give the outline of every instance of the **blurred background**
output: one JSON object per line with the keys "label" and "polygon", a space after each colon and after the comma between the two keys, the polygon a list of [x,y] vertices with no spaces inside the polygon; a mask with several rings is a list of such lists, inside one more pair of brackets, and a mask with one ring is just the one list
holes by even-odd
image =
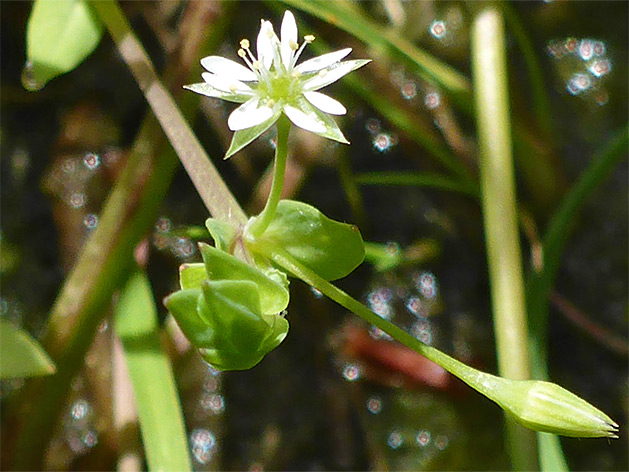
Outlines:
{"label": "blurred background", "polygon": [[[417,355],[402,348],[298,280],[291,283],[290,332],[285,342],[251,371],[219,373],[208,367],[178,334],[159,300],[176,289],[179,264],[200,260],[195,241],[208,238],[200,228],[208,214],[185,172],[179,167],[138,252],[148,271],[165,327],[164,341],[172,358],[195,470],[503,470],[510,465],[504,449],[503,414],[496,406]],[[331,48],[353,47],[351,58],[372,58],[373,63],[327,89],[350,110],[338,123],[353,145],[344,147],[294,128],[285,195],[315,205],[329,217],[357,224],[369,245],[368,261],[339,285],[375,311],[429,343],[480,369],[495,373],[496,368],[480,202],[471,189],[419,184],[402,176],[423,172],[477,175],[477,147],[474,118],[466,105],[383,46],[353,37],[334,23],[291,7],[299,22],[300,36],[313,33],[318,39],[303,54],[307,58]],[[55,79],[36,93],[25,69],[25,33],[31,2],[3,2],[1,14],[1,135],[0,315],[39,337],[59,289],[87,237],[98,226],[101,207],[126,162],[150,108],[107,32],[96,50],[74,71]],[[522,245],[527,265],[536,264],[539,237],[560,200],[593,158],[627,123],[628,4],[624,2],[505,2],[512,118],[517,130],[518,194],[524,212]],[[551,302],[549,325],[549,367],[551,379],[592,402],[622,425],[619,441],[562,439],[568,463],[574,470],[627,470],[627,310],[628,262],[627,163],[625,158],[587,201],[570,235]],[[234,106],[180,90],[183,83],[200,82],[200,57],[218,54],[235,60],[240,39],[256,40],[260,17],[271,20],[277,30],[286,5],[280,2],[122,2],[131,25],[178,101],[193,100],[191,125],[230,188],[249,213],[259,212],[265,201],[275,137],[272,130],[227,162],[222,159],[231,137],[225,121]],[[115,468],[121,454],[136,454],[142,464],[137,424],[121,431],[113,418],[117,402],[130,402],[117,378],[111,316],[105,313],[82,367],[74,378],[45,451],[34,450],[48,470],[105,470]],[[466,2],[382,0],[350,3],[360,21],[377,26],[383,37],[402,38],[470,79],[469,29],[475,6]],[[11,457],[20,420],[10,413],[18,409],[26,381],[6,380],[1,383],[3,457]],[[141,136],[150,154],[167,144],[159,128]],[[539,113],[534,96],[539,78],[548,104],[547,114]],[[191,57],[191,43],[199,45]]]}

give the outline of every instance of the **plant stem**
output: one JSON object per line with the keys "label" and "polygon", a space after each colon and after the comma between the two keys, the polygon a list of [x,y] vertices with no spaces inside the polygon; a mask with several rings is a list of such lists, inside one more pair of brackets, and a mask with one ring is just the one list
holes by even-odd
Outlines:
{"label": "plant stem", "polygon": [[299,262],[283,249],[267,243],[263,246],[257,246],[256,249],[285,270],[315,288],[328,297],[347,309],[359,316],[364,320],[380,329],[402,344],[437,364],[491,400],[504,407],[504,402],[497,394],[506,381],[499,377],[479,371],[430,346],[423,343],[393,323],[381,317],[345,292],[329,282]]}
{"label": "plant stem", "polygon": [[[517,217],[507,83],[507,71],[503,20],[499,10],[494,6],[488,6],[477,13],[472,28],[472,61],[480,155],[482,201],[497,352],[499,373],[506,378],[524,380],[530,377],[527,339],[528,335],[520,248],[518,236]],[[531,432],[508,420],[507,424],[511,457],[514,467],[521,470],[530,470],[536,468],[535,436]]]}
{"label": "plant stem", "polygon": [[288,118],[282,114],[277,122],[277,142],[275,156],[274,171],[271,190],[265,206],[261,213],[255,219],[249,229],[250,234],[255,238],[260,237],[268,227],[275,215],[277,207],[282,195],[288,150],[288,140],[291,124]]}

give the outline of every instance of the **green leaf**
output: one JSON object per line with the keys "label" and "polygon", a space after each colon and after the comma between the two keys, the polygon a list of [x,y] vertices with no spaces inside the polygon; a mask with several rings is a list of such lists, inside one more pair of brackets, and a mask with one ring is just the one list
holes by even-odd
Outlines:
{"label": "green leaf", "polygon": [[9,378],[20,378],[54,374],[56,371],[56,367],[47,354],[37,342],[25,331],[15,326],[10,322],[0,318],[0,378],[4,379]]}
{"label": "green leaf", "polygon": [[[210,281],[230,280],[235,281],[251,281],[259,288],[261,312],[265,314],[276,314],[282,311],[287,307],[289,300],[289,293],[287,289],[288,282],[285,276],[272,269],[272,272],[266,274],[260,270],[227,253],[206,244],[200,243],[199,246]],[[281,283],[282,279],[286,283]]]}
{"label": "green leaf", "polygon": [[92,10],[91,6],[83,0],[36,0],[33,7],[27,26],[27,59],[30,65],[25,71],[28,75],[28,81],[24,83],[26,88],[33,90],[43,87],[48,81],[77,67],[97,46],[104,31],[101,22]]}
{"label": "green leaf", "polygon": [[173,374],[169,360],[161,347],[156,309],[149,282],[145,275],[139,271],[131,276],[121,293],[115,313],[115,327],[123,347],[126,361],[133,387],[143,441],[149,470],[192,470],[188,449],[187,438],[180,404]]}
{"label": "green leaf", "polygon": [[365,254],[364,245],[361,235],[356,226],[338,222],[328,218],[317,209],[304,203],[290,200],[282,200],[278,205],[275,217],[269,226],[255,244],[263,245],[268,244],[282,248],[301,263],[309,268],[326,280],[335,280],[346,276],[362,263]]}
{"label": "green leaf", "polygon": [[236,236],[238,231],[237,227],[225,221],[214,218],[208,218],[205,223],[208,230],[209,230],[210,234],[214,241],[216,248],[229,253],[229,248]]}

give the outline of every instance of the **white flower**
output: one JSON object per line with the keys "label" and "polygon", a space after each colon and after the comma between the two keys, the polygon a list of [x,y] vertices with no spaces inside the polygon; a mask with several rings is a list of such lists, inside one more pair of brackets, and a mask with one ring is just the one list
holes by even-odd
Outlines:
{"label": "white flower", "polygon": [[314,40],[314,36],[306,35],[300,47],[298,43],[298,32],[294,16],[290,11],[286,11],[281,25],[280,40],[275,33],[270,22],[263,19],[257,39],[257,58],[251,53],[249,40],[242,39],[238,53],[248,67],[219,56],[204,57],[200,62],[207,71],[202,74],[204,82],[185,86],[185,88],[204,95],[242,104],[232,112],[228,119],[228,126],[235,133],[226,158],[237,152],[271,127],[283,113],[296,125],[321,136],[343,143],[348,142],[330,115],[343,115],[347,111],[342,104],[318,90],[338,80],[348,73],[370,62],[369,60],[356,60],[340,61],[352,51],[350,47],[308,60],[298,65],[296,63],[306,45]]}

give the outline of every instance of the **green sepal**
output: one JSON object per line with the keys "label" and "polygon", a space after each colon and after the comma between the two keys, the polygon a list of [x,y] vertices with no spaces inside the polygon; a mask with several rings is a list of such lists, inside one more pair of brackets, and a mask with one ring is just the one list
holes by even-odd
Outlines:
{"label": "green sepal", "polygon": [[199,315],[210,325],[214,327],[215,333],[211,346],[202,349],[201,353],[205,360],[219,370],[241,370],[248,369],[258,364],[267,353],[279,345],[286,336],[289,326],[287,320],[279,314],[263,316],[260,312],[260,295],[257,284],[251,281],[240,280],[238,281],[208,281],[203,284],[202,294],[199,298],[197,308]]}
{"label": "green sepal", "polygon": [[199,248],[201,252],[209,280],[214,281],[228,280],[233,281],[239,280],[254,282],[259,292],[261,313],[268,314],[276,314],[287,308],[289,300],[288,281],[285,275],[271,268],[265,273],[258,269],[227,253],[206,244],[200,243]]}
{"label": "green sepal", "polygon": [[277,120],[281,114],[281,109],[278,108],[272,116],[267,120],[255,126],[241,130],[235,131],[229,148],[224,158],[227,159],[242,149],[270,128]]}
{"label": "green sepal", "polygon": [[170,295],[164,299],[164,304],[168,310],[174,317],[182,331],[194,347],[200,348],[212,346],[212,342],[214,335],[214,331],[209,323],[201,317],[198,311],[198,306],[199,300],[202,294],[202,289],[180,290]]}
{"label": "green sepal", "polygon": [[213,218],[208,218],[205,223],[208,230],[209,230],[210,234],[214,241],[216,248],[229,253],[229,248],[237,235],[238,229],[229,223]]}
{"label": "green sepal", "polygon": [[318,209],[301,202],[289,200],[281,200],[278,205],[275,217],[261,236],[254,242],[254,246],[268,244],[279,247],[323,278],[330,281],[344,277],[353,271],[364,259],[365,251],[362,236],[356,226],[331,220],[321,213]]}
{"label": "green sepal", "polygon": [[203,263],[186,263],[179,266],[180,280],[180,285],[182,290],[193,289],[200,289],[202,282],[208,279],[207,272]]}

